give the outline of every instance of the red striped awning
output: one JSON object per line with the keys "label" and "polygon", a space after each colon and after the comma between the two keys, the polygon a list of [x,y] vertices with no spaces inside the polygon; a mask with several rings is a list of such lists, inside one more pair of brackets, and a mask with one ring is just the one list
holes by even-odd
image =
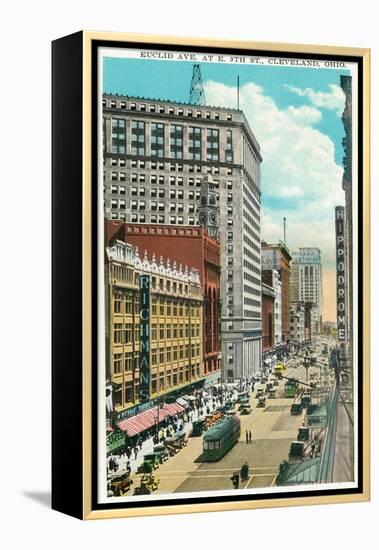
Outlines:
{"label": "red striped awning", "polygon": [[164,410],[168,412],[169,416],[173,416],[177,414],[182,414],[185,409],[183,406],[178,403],[174,402],[176,403],[166,404],[164,406]]}
{"label": "red striped awning", "polygon": [[[157,406],[125,419],[117,423],[119,429],[127,433],[131,437],[140,433],[154,426],[158,421],[158,407]],[[182,413],[185,409],[183,407],[176,403],[162,405],[164,406],[159,408],[159,423],[167,417]]]}

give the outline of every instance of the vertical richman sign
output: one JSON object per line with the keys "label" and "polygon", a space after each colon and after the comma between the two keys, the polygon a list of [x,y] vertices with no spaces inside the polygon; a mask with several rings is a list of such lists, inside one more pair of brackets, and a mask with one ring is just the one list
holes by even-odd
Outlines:
{"label": "vertical richman sign", "polygon": [[139,366],[139,394],[140,402],[147,402],[150,398],[150,275],[140,275],[139,278],[140,300],[140,309],[139,313],[140,327],[140,343]]}
{"label": "vertical richman sign", "polygon": [[346,291],[345,280],[345,240],[344,236],[345,224],[345,210],[343,206],[337,206],[335,210],[336,248],[336,281],[337,303],[337,337],[340,342],[345,341],[346,334],[345,315],[345,295]]}

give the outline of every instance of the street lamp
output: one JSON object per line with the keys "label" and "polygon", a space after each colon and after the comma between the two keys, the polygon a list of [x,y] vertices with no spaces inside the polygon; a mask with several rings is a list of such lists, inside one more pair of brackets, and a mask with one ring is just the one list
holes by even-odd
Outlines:
{"label": "street lamp", "polygon": [[160,419],[159,412],[161,408],[162,410],[166,402],[162,401],[158,401],[157,406],[156,428],[156,432],[155,437],[157,445],[159,442],[159,427]]}
{"label": "street lamp", "polygon": [[308,371],[310,364],[309,351],[305,352],[304,361],[304,366],[306,370],[306,382],[308,382]]}

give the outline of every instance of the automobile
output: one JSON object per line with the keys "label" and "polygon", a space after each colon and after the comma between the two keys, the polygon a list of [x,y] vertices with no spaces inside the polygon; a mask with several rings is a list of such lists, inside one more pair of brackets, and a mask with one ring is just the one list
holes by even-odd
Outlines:
{"label": "automobile", "polygon": [[133,484],[133,480],[130,479],[130,472],[125,472],[121,474],[115,474],[111,476],[108,480],[108,492],[109,496],[120,496],[130,489],[131,485]]}
{"label": "automobile", "polygon": [[158,489],[159,483],[160,480],[150,473],[146,474],[145,474],[141,477],[140,486],[135,488],[134,493],[134,495],[139,495],[150,494],[154,491]]}
{"label": "automobile", "polygon": [[170,453],[171,454],[175,454],[187,444],[187,434],[183,431],[181,431],[176,433],[171,437],[166,439],[165,441],[165,445]]}
{"label": "automobile", "polygon": [[268,398],[271,399],[275,399],[276,397],[276,391],[275,389],[271,389],[268,394]]}
{"label": "automobile", "polygon": [[282,378],[283,373],[286,369],[285,365],[281,363],[279,363],[275,365],[274,370],[275,375],[280,379],[281,378]]}
{"label": "automobile", "polygon": [[154,454],[157,454],[160,462],[161,464],[169,458],[169,453],[165,445],[163,444],[156,444],[158,445],[154,445],[153,450]]}
{"label": "automobile", "polygon": [[311,404],[311,396],[308,394],[306,394],[301,397],[301,403],[302,407],[306,408],[307,407]]}
{"label": "automobile", "polygon": [[262,396],[266,393],[266,386],[262,384],[256,388],[256,393],[255,397],[258,398]]}
{"label": "automobile", "polygon": [[305,450],[305,442],[303,441],[293,441],[290,446],[289,455],[289,459],[296,460],[300,460],[304,458]]}
{"label": "automobile", "polygon": [[303,410],[301,403],[293,403],[291,406],[291,411],[290,409],[291,415],[301,415]]}
{"label": "automobile", "polygon": [[155,452],[144,455],[143,460],[143,462],[138,469],[139,474],[140,473],[151,473],[153,470],[158,468],[161,463],[160,457],[160,453],[153,453]]}
{"label": "automobile", "polygon": [[298,433],[297,440],[300,441],[306,442],[309,441],[310,437],[310,428],[308,427],[299,427],[298,429]]}
{"label": "automobile", "polygon": [[247,415],[252,413],[252,409],[250,405],[244,405],[240,407],[240,414],[243,415]]}
{"label": "automobile", "polygon": [[266,396],[263,395],[258,398],[258,400],[257,407],[262,408],[264,408],[266,405]]}
{"label": "automobile", "polygon": [[240,403],[249,399],[249,393],[248,391],[244,391],[239,393],[236,402],[239,403]]}
{"label": "automobile", "polygon": [[206,429],[206,420],[204,417],[192,422],[192,430],[191,435],[192,437],[201,436]]}
{"label": "automobile", "polygon": [[211,426],[220,419],[222,415],[220,410],[217,410],[212,413],[211,413],[206,416],[207,426]]}

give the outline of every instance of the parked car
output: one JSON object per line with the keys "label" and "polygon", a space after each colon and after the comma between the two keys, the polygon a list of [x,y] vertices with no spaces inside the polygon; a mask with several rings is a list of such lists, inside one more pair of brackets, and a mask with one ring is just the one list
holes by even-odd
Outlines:
{"label": "parked car", "polygon": [[133,480],[130,479],[130,472],[124,472],[126,473],[112,475],[108,480],[108,496],[120,496],[130,489],[131,485],[133,484]]}
{"label": "parked car", "polygon": [[303,405],[302,407],[301,403],[293,403],[291,406],[291,415],[301,415],[303,410]]}
{"label": "parked car", "polygon": [[289,455],[289,459],[296,460],[302,459],[304,458],[305,450],[305,445],[304,441],[293,441],[290,446]]}
{"label": "parked car", "polygon": [[241,405],[240,410],[240,414],[243,415],[247,415],[252,413],[252,409],[250,405],[250,404],[246,405]]}

